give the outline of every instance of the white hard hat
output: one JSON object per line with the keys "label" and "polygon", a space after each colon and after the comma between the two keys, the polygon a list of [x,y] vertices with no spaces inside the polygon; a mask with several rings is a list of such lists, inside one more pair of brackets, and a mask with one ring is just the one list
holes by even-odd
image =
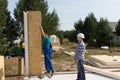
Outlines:
{"label": "white hard hat", "polygon": [[77,37],[79,37],[83,39],[85,38],[84,34],[82,33],[78,33]]}

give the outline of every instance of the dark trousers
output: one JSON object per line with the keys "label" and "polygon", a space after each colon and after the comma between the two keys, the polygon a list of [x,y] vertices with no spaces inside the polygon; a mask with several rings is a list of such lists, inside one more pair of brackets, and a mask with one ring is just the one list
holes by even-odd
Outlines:
{"label": "dark trousers", "polygon": [[52,53],[44,52],[44,56],[45,64],[46,71],[53,71],[53,68],[51,60],[52,58]]}
{"label": "dark trousers", "polygon": [[25,49],[22,48],[22,56],[24,59],[25,61]]}
{"label": "dark trousers", "polygon": [[83,63],[84,63],[82,59],[80,59],[77,64],[78,69],[77,80],[86,80],[85,76],[85,72]]}

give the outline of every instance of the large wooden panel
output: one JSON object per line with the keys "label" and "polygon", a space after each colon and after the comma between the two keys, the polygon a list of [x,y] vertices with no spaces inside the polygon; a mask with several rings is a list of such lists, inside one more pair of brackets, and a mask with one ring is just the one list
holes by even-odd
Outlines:
{"label": "large wooden panel", "polygon": [[120,65],[108,65],[102,64],[98,62],[93,59],[89,59],[87,62],[94,66],[100,68],[104,68],[102,69],[107,68],[120,68]]}
{"label": "large wooden panel", "polygon": [[116,56],[112,57],[114,56],[102,55],[91,55],[89,58],[89,59],[94,60],[102,64],[107,65],[120,65],[120,56]]}
{"label": "large wooden panel", "polygon": [[42,59],[41,55],[42,51],[41,45],[42,43],[41,32],[39,27],[41,24],[41,12],[39,11],[29,11],[28,14],[28,42],[29,56],[29,71],[30,75],[40,75],[42,72]]}
{"label": "large wooden panel", "polygon": [[0,80],[5,80],[4,69],[4,57],[2,56],[0,56]]}

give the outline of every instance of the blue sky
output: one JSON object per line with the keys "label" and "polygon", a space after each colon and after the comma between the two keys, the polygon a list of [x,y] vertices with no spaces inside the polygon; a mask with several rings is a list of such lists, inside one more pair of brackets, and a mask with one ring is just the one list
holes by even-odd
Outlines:
{"label": "blue sky", "polygon": [[[106,18],[110,21],[116,22],[117,21],[120,19],[120,0],[47,0],[48,2],[49,7],[49,11],[52,11],[54,9],[56,10],[58,15],[60,19],[60,29],[65,30],[69,30],[74,29],[74,22],[75,22],[81,18],[83,21],[84,19],[89,13],[93,12],[99,21],[100,16],[101,17]],[[9,2],[8,9],[12,12],[15,6],[15,3],[19,0],[8,0]]]}

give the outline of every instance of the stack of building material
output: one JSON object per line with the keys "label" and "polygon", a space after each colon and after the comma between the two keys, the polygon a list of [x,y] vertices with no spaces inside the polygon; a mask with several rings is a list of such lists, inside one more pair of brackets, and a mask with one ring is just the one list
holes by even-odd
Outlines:
{"label": "stack of building material", "polygon": [[120,72],[113,72],[112,70],[108,69],[104,69],[93,67],[92,66],[84,65],[86,70],[89,71],[99,74],[113,78],[116,80],[116,79],[119,80],[120,80]]}
{"label": "stack of building material", "polygon": [[89,55],[89,59],[88,62],[92,65],[96,67],[103,68],[120,68],[120,56],[115,56],[101,55],[91,55],[90,57]]}
{"label": "stack of building material", "polygon": [[[12,58],[3,60],[5,61],[5,70],[6,76],[12,76],[19,75],[17,76],[23,75],[23,69],[25,69],[21,66],[23,66],[22,63],[22,58],[18,57],[16,57]],[[11,63],[12,63],[12,64],[11,65]]]}
{"label": "stack of building material", "polygon": [[120,79],[120,56],[115,56],[101,55],[93,55],[89,56],[88,64],[89,63],[93,66],[85,65],[85,69],[89,71],[93,72],[107,76],[117,79]]}

